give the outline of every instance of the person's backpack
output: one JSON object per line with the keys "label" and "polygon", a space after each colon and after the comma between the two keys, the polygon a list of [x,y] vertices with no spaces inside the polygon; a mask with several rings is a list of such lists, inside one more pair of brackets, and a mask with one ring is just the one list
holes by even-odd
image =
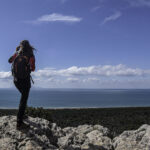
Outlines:
{"label": "person's backpack", "polygon": [[12,72],[12,75],[17,78],[22,79],[26,79],[24,78],[30,77],[31,70],[30,69],[29,61],[30,57],[20,54],[17,55],[19,56],[17,56],[12,64],[12,70],[11,68]]}

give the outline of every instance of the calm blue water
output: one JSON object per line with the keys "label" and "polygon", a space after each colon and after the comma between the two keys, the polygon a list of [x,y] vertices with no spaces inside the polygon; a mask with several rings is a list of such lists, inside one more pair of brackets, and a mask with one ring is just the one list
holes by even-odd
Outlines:
{"label": "calm blue water", "polygon": [[[131,107],[142,106],[150,106],[150,91],[149,89],[145,90],[114,90],[88,89],[56,89],[53,89],[49,90],[31,90],[30,95],[28,101],[28,106],[40,107],[49,108],[64,108],[79,107],[128,107],[133,106]],[[16,90],[7,90],[1,89],[0,92],[0,108],[18,108],[19,103],[20,99],[20,95],[18,91]]]}

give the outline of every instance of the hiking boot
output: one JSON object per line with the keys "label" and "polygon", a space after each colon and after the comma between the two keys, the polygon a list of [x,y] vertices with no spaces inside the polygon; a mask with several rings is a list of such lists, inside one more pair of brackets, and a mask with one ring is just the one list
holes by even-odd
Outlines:
{"label": "hiking boot", "polygon": [[29,125],[24,123],[24,122],[20,123],[17,123],[16,128],[18,130],[25,129],[31,127]]}

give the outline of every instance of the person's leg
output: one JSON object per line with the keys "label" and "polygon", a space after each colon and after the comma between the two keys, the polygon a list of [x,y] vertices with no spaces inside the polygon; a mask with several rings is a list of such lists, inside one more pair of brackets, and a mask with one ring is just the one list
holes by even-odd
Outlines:
{"label": "person's leg", "polygon": [[16,87],[19,91],[21,94],[20,102],[19,107],[19,109],[17,115],[17,123],[20,124],[23,122],[23,118],[24,116],[25,110],[27,103],[28,98],[31,86],[30,79],[31,78],[27,78],[25,79],[18,79],[15,81],[14,82],[14,83]]}
{"label": "person's leg", "polygon": [[23,84],[19,81],[14,81],[15,86],[21,94],[23,89],[21,85]]}
{"label": "person's leg", "polygon": [[17,121],[20,125],[23,121],[23,117],[25,112],[26,107],[29,94],[30,88],[24,88],[21,92],[21,97],[20,101],[19,108],[17,115]]}

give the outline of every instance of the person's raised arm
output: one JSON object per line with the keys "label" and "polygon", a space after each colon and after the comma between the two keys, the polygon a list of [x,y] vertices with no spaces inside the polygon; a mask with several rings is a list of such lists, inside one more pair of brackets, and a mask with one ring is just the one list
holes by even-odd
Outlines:
{"label": "person's raised arm", "polygon": [[16,53],[8,59],[8,62],[11,63],[13,62],[17,55],[17,53]]}
{"label": "person's raised arm", "polygon": [[18,46],[17,48],[16,46],[16,51],[13,56],[11,56],[8,60],[9,63],[12,63],[18,54],[18,52],[20,48],[20,46]]}

